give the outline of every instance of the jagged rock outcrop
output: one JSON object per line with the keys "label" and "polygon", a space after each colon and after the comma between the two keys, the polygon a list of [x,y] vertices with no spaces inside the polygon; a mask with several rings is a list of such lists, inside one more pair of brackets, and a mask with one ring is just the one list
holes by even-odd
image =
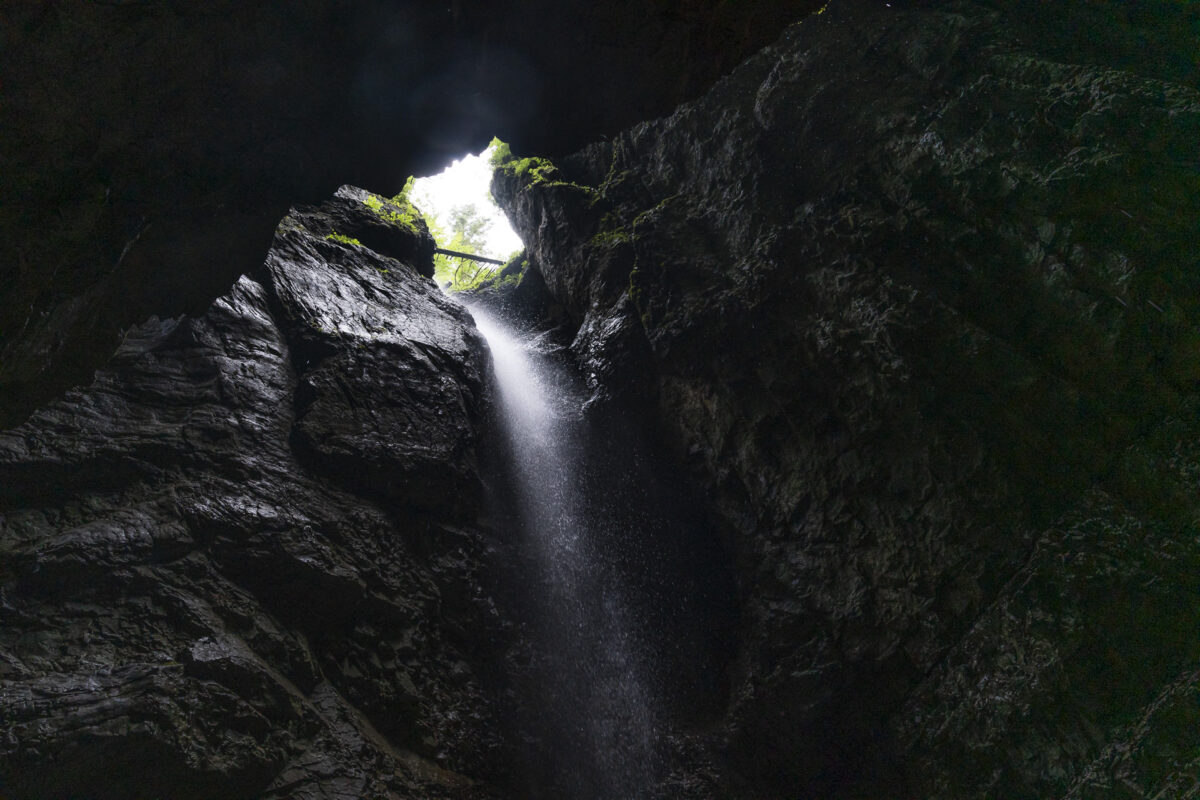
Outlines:
{"label": "jagged rock outcrop", "polygon": [[288,798],[491,797],[488,781],[504,781],[512,770],[500,699],[505,690],[494,664],[511,636],[491,583],[497,542],[477,521],[482,489],[477,463],[487,355],[468,315],[430,281],[432,240],[410,208],[345,186],[330,203],[295,210],[280,224],[266,262],[197,317],[151,321],[128,330],[118,352],[90,384],[37,412],[27,423],[0,435],[0,788],[4,798]]}
{"label": "jagged rock outcrop", "polygon": [[527,244],[528,267],[577,325],[575,351],[600,403],[633,405],[658,424],[725,522],[743,610],[730,700],[715,734],[692,736],[702,768],[677,770],[675,795],[738,797],[1074,798],[1192,796],[1200,767],[1198,534],[1200,299],[1195,248],[1200,96],[1194,88],[1138,73],[1149,57],[1122,60],[1123,70],[1071,60],[1081,52],[1053,24],[1019,29],[1004,15],[967,2],[910,10],[841,0],[794,28],[695,103],[561,160],[515,159],[498,171],[491,188]]}

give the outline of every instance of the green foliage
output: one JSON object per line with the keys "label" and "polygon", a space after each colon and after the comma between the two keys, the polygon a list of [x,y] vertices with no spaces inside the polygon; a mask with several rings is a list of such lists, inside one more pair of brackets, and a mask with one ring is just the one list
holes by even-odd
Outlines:
{"label": "green foliage", "polygon": [[[486,235],[491,223],[473,203],[454,207],[450,213],[450,235],[448,241],[440,227],[434,237],[447,249],[473,254],[482,254],[486,243]],[[442,285],[448,285],[453,292],[473,288],[495,271],[495,267],[489,264],[436,253],[434,260],[434,277]]]}
{"label": "green foliage", "polygon": [[502,164],[501,168],[510,172],[514,175],[532,184],[551,182],[558,178],[558,169],[550,160],[538,157],[530,157],[521,159],[512,159]]}
{"label": "green foliage", "polygon": [[509,145],[494,136],[487,148],[491,151],[487,160],[493,170],[506,163],[514,159]]}
{"label": "green foliage", "polygon": [[484,290],[489,290],[493,291],[513,289],[520,285],[527,273],[528,261],[523,251],[517,251],[508,258],[504,266],[488,272],[475,281],[473,285],[469,288],[475,291]]}
{"label": "green foliage", "polygon": [[461,250],[473,253],[482,253],[486,242],[486,237],[492,222],[484,217],[475,204],[467,204],[453,207],[450,213],[450,226],[452,234],[451,249]]}
{"label": "green foliage", "polygon": [[454,259],[458,265],[450,275],[448,289],[453,292],[461,292],[479,288],[487,284],[497,271],[496,266],[480,262],[475,262],[465,259]]}
{"label": "green foliage", "polygon": [[511,158],[495,166],[493,170],[509,179],[518,179],[522,191],[538,186],[546,188],[559,187],[579,191],[593,198],[597,196],[596,190],[591,187],[563,180],[557,166],[548,159],[539,157]]}
{"label": "green foliage", "polygon": [[419,233],[418,219],[422,219],[416,209],[403,196],[403,192],[395,198],[386,201],[374,195],[369,195],[363,203],[378,216],[391,223],[401,225],[409,229],[414,233]]}
{"label": "green foliage", "polygon": [[602,217],[599,231],[591,238],[590,245],[600,247],[609,247],[632,241],[632,237],[629,231],[622,226],[620,216],[614,212],[608,212]]}
{"label": "green foliage", "polygon": [[[424,217],[426,222],[427,227],[437,246],[442,246],[441,243],[449,241],[449,237],[436,216],[431,214]],[[439,256],[435,255],[435,269]]]}
{"label": "green foliage", "polygon": [[323,237],[327,240],[334,241],[342,244],[349,245],[362,246],[362,243],[358,239],[349,237],[336,232],[334,232]]}
{"label": "green foliage", "polygon": [[390,202],[396,205],[403,206],[412,205],[412,193],[415,183],[415,177],[410,175],[407,179],[401,191],[391,198]]}
{"label": "green foliage", "polygon": [[[491,221],[477,204],[469,203],[452,208],[449,213],[439,218],[430,215],[425,219],[430,231],[440,248],[476,255],[484,255],[487,251],[487,238]],[[495,281],[502,270],[492,264],[440,254],[434,254],[434,278],[441,285],[455,291],[474,289]],[[491,169],[519,169],[522,176],[534,180],[544,181],[556,175],[556,167],[546,159],[514,159],[508,144],[494,137],[485,154]],[[397,198],[412,203],[413,186],[411,181]],[[424,202],[423,196],[418,196],[419,201]]]}

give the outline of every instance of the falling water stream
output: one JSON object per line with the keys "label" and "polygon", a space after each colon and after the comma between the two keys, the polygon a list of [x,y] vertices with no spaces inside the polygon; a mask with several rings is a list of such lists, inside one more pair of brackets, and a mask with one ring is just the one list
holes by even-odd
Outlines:
{"label": "falling water stream", "polygon": [[517,526],[534,574],[527,576],[532,602],[541,607],[536,635],[551,664],[539,688],[543,747],[555,749],[545,756],[563,763],[553,779],[559,786],[537,790],[540,796],[565,796],[573,800],[629,800],[646,796],[657,772],[654,753],[657,712],[649,689],[643,629],[628,602],[619,563],[620,538],[612,535],[613,518],[595,498],[579,394],[574,376],[533,336],[520,335],[476,307],[470,310],[492,353],[502,427],[510,453]]}

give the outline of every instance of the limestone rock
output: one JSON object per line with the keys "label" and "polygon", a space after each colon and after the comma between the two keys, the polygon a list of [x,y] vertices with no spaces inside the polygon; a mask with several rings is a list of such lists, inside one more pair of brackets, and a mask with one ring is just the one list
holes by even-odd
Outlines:
{"label": "limestone rock", "polygon": [[475,462],[486,355],[469,317],[425,278],[431,241],[423,231],[394,225],[389,234],[402,260],[328,238],[314,219],[360,219],[378,199],[346,188],[321,208],[298,210],[281,223],[266,263],[198,317],[149,322],[126,332],[122,346],[90,386],[76,390],[0,437],[0,712],[0,786],[5,797],[492,797],[481,781],[503,779],[510,768],[499,720],[494,660],[509,634],[483,572],[494,545],[474,513],[482,490]]}
{"label": "limestone rock", "polygon": [[[882,11],[878,3],[843,1],[798,25],[695,103],[554,162],[511,162],[493,180],[493,191],[527,244],[528,259],[578,330],[573,349],[600,402],[633,402],[658,424],[730,530],[742,608],[732,698],[703,774],[718,781],[721,796],[1083,797],[1129,785],[1148,796],[1193,782],[1200,743],[1167,708],[1185,709],[1200,661],[1195,593],[1198,373],[1195,183],[1200,135],[1200,94],[1187,86],[1096,63],[1044,20],[1019,29],[1004,15],[969,2]],[[697,773],[681,767],[677,786],[695,786]]]}

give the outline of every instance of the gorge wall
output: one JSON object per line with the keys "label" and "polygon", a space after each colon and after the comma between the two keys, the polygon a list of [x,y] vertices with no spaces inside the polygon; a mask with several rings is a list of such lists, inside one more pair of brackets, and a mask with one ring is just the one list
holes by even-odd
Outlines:
{"label": "gorge wall", "polygon": [[[468,315],[431,283],[433,242],[422,224],[406,225],[400,209],[360,190],[346,188],[322,207],[295,210],[280,223],[268,260],[198,317],[145,323],[126,332],[121,347],[90,386],[72,392],[0,437],[0,698],[5,722],[0,747],[0,791],[6,797],[482,797],[476,781],[509,773],[495,665],[514,638],[493,597],[495,536],[478,520],[483,491],[478,471],[486,353]],[[370,240],[380,251],[327,237]]]}
{"label": "gorge wall", "polygon": [[872,14],[876,4],[844,2],[794,27],[699,101],[561,160],[513,159],[498,172],[491,188],[527,244],[527,271],[509,276],[509,301],[560,305],[576,332],[573,348],[600,404],[637,409],[673,448],[726,524],[742,612],[729,704],[717,733],[705,732],[717,777],[694,797],[1191,797],[1198,769],[1197,685],[1197,393],[1200,359],[1196,203],[1200,97],[1193,89],[1126,71],[1076,63],[1001,15],[973,5]]}
{"label": "gorge wall", "polygon": [[[663,777],[645,795],[666,798],[1023,798],[1194,797],[1200,784],[1200,622],[1198,233],[1200,102],[1192,69],[1121,46],[1080,46],[1076,30],[971,3],[899,5],[840,0],[788,31],[697,100],[562,158],[510,160],[491,187],[527,244],[525,259],[475,300],[564,333],[590,396],[584,414],[599,436],[620,424],[668,453],[673,478],[690,483],[697,531],[720,534],[718,641],[677,670],[698,686],[668,697]],[[525,726],[544,655],[531,645],[518,587],[528,575],[500,515],[489,358],[468,314],[431,283],[433,243],[411,207],[347,186],[321,206],[297,206],[277,226],[264,264],[248,261],[267,214],[293,187],[289,180],[240,196],[274,161],[249,171],[211,149],[129,178],[130,196],[103,204],[65,244],[35,228],[20,234],[14,286],[6,324],[4,376],[9,411],[57,397],[0,436],[0,789],[5,798],[89,797],[438,798],[529,797],[528,764],[551,745]],[[157,209],[186,164],[206,164],[150,240],[126,225]],[[73,344],[136,313],[117,350],[89,382],[60,391],[100,361],[103,337],[82,355]],[[0,12],[10,41],[15,19],[48,39],[81,32],[50,3],[43,18]],[[637,114],[668,109],[724,61],[669,89],[665,67]],[[49,186],[86,176],[109,150],[79,146]],[[125,289],[157,271],[186,286],[121,303]],[[131,15],[154,28],[176,11],[120,2],[94,13]],[[5,225],[73,206],[48,189]],[[567,150],[606,126],[592,118],[545,147]],[[684,13],[681,42],[708,42],[707,28]],[[491,30],[478,7],[453,3],[475,29]],[[174,314],[186,296],[190,316],[144,319],[152,309]],[[301,201],[331,175],[308,173]],[[5,165],[19,160],[19,139],[6,139]],[[678,583],[710,576],[700,561]],[[241,196],[246,218],[221,216]],[[362,171],[368,148],[343,157]],[[195,227],[170,227],[200,207]],[[235,256],[210,243],[227,236]]]}

